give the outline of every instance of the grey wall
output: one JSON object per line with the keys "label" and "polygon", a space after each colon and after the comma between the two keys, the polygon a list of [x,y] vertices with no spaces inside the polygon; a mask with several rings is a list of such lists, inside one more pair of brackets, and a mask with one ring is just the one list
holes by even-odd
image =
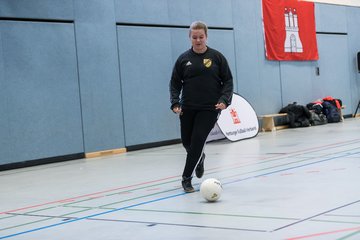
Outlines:
{"label": "grey wall", "polygon": [[[261,0],[225,0],[220,3],[216,0],[152,0],[64,0],[60,1],[44,0],[0,0],[0,165],[45,158],[98,151],[179,139],[179,125],[177,117],[169,109],[168,83],[173,65],[178,55],[190,47],[187,26],[194,20],[204,20],[210,27],[208,45],[222,51],[227,58],[234,76],[235,90],[247,99],[255,109],[258,115],[278,112],[280,108],[293,101],[304,104],[329,95],[342,99],[346,107],[344,114],[350,114],[354,112],[360,97],[360,77],[356,67],[356,54],[360,49],[360,35],[357,26],[360,21],[360,8],[321,4],[315,4],[317,36],[320,61],[290,62],[266,61],[265,56],[261,12]],[[320,75],[316,76],[316,68],[320,68]]]}

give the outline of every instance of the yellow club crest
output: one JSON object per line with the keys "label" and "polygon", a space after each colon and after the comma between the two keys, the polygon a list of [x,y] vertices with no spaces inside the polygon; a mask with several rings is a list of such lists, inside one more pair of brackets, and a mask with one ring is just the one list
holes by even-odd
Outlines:
{"label": "yellow club crest", "polygon": [[212,63],[212,60],[210,59],[203,59],[203,64],[206,65],[204,66],[208,68],[211,67]]}

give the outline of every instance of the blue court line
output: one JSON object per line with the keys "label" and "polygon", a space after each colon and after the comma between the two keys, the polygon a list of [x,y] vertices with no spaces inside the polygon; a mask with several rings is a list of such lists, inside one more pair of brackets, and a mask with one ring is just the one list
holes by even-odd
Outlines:
{"label": "blue court line", "polygon": [[188,193],[182,193],[169,196],[148,201],[124,207],[115,209],[100,213],[87,216],[70,220],[66,221],[67,222],[62,222],[33,229],[30,230],[17,233],[0,237],[0,239],[4,239],[13,237],[25,234],[50,228],[78,221],[95,217],[106,214],[123,210],[151,203],[169,199],[173,198],[187,194]]}
{"label": "blue court line", "polygon": [[[21,232],[0,237],[0,239],[4,239],[13,237],[25,234],[50,228],[82,220],[92,218],[98,216],[131,208],[151,203],[169,199],[173,198],[187,194],[188,193],[179,193],[181,194],[177,194],[165,197],[152,200],[136,204],[131,205],[124,207],[115,209],[100,213],[78,218],[64,222],[54,224],[50,225]],[[292,167],[284,169],[278,170],[263,174],[253,176],[224,183],[223,185],[225,185],[238,182],[247,180],[255,178],[269,175],[289,170],[303,167],[332,160],[337,159],[343,157],[359,154],[360,154],[360,152],[354,152],[356,153],[351,153],[344,155],[330,158],[319,161]]]}
{"label": "blue court line", "polygon": [[343,157],[360,154],[360,152],[356,152],[354,153],[350,153],[345,155],[333,157],[318,161],[305,164],[297,166],[287,168],[278,170],[263,174],[252,176],[245,178],[240,179],[224,183],[221,185],[225,185],[229,184],[243,181],[255,178],[266,176],[281,172],[295,169],[315,164],[329,161]]}

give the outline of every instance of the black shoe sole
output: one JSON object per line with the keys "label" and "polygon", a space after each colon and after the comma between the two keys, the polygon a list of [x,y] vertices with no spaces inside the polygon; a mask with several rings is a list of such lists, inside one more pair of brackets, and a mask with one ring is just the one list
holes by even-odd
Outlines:
{"label": "black shoe sole", "polygon": [[[183,180],[182,182],[182,186],[184,190],[186,193],[190,193],[195,192],[195,189],[192,187],[191,182],[191,177],[190,180]],[[185,186],[188,185],[190,186]],[[188,181],[190,182],[187,182]]]}
{"label": "black shoe sole", "polygon": [[195,189],[194,188],[190,189],[185,189],[184,187],[184,192],[187,193],[191,193],[195,192]]}

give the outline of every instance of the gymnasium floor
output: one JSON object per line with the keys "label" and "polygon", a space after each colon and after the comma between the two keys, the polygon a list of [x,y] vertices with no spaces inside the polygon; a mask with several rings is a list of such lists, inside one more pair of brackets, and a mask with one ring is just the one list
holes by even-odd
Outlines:
{"label": "gymnasium floor", "polygon": [[[223,195],[217,203],[208,203],[201,197],[199,192],[184,194],[179,182],[184,162],[184,150],[180,144],[155,148],[98,158],[85,159],[0,172],[0,239],[29,240],[74,240],[167,239],[175,240],[202,239],[270,240],[291,239],[327,240],[360,239],[360,118],[355,118],[339,123],[300,129],[287,129],[275,132],[260,133],[256,138],[232,143],[224,140],[209,143],[206,148],[205,174],[202,180],[212,177],[219,179],[223,184]],[[197,190],[201,181],[195,178],[193,182]]]}

